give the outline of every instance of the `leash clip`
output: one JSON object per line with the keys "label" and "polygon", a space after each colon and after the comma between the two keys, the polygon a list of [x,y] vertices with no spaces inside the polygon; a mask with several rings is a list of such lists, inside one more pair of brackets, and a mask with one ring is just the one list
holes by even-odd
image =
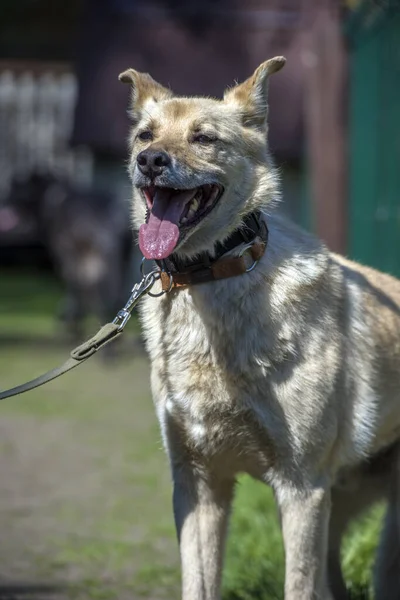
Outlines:
{"label": "leash clip", "polygon": [[153,271],[145,275],[144,273],[141,281],[133,286],[130,296],[125,306],[117,314],[112,323],[118,325],[118,332],[122,331],[131,316],[131,313],[139,301],[144,295],[149,294],[152,287],[157,279],[156,277],[157,271]]}
{"label": "leash clip", "polygon": [[117,314],[114,320],[113,321],[114,324],[119,324],[118,331],[122,331],[127,323],[131,316],[130,312],[124,309],[121,309]]}

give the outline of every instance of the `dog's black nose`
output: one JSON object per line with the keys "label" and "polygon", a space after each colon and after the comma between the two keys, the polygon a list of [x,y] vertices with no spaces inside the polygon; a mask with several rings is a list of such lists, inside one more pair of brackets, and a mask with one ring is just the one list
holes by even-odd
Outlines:
{"label": "dog's black nose", "polygon": [[153,178],[161,174],[164,170],[171,162],[169,155],[165,151],[147,149],[139,153],[137,157],[137,163],[140,170],[143,174]]}

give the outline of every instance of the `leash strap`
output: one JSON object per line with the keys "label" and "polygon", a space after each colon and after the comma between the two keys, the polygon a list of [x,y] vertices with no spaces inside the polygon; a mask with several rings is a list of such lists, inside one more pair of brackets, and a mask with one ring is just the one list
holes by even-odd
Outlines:
{"label": "leash strap", "polygon": [[96,335],[72,351],[69,359],[62,365],[53,369],[30,381],[10,389],[0,392],[0,400],[4,399],[26,392],[42,385],[60,376],[76,367],[84,362],[100,349],[121,335],[123,331],[118,324],[112,323],[108,323],[101,328]]}
{"label": "leash strap", "polygon": [[80,365],[102,348],[112,341],[118,338],[123,332],[124,328],[130,317],[133,309],[142,297],[146,294],[150,293],[151,288],[160,277],[159,271],[155,270],[143,276],[142,280],[133,287],[131,294],[124,308],[119,311],[113,322],[105,325],[90,339],[73,350],[70,355],[70,358],[62,365],[45,373],[40,376],[21,385],[0,392],[0,400],[2,400],[28,391],[40,386],[58,377]]}

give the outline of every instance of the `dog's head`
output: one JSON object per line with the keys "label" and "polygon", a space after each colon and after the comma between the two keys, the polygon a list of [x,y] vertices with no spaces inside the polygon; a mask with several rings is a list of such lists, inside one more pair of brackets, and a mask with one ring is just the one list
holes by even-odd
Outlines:
{"label": "dog's head", "polygon": [[204,251],[212,252],[216,241],[223,241],[241,222],[244,216],[253,210],[268,203],[276,195],[275,178],[267,149],[267,92],[269,76],[283,67],[285,60],[282,56],[263,62],[248,80],[227,90],[222,100],[179,97],[153,80],[150,76],[130,69],[120,75],[120,80],[132,85],[132,100],[130,112],[133,122],[129,168],[134,187],[134,217],[139,230],[139,245],[145,257],[151,259],[163,259],[174,252],[181,256],[192,256]]}

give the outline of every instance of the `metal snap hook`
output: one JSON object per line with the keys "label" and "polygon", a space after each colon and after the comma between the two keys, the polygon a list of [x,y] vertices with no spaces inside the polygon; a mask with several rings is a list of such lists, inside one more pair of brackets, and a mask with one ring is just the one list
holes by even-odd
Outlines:
{"label": "metal snap hook", "polygon": [[153,273],[157,273],[158,271],[157,269],[153,269],[150,273],[146,274],[144,269],[145,265],[145,263],[148,259],[147,260],[144,256],[141,261],[140,268],[140,272],[143,278],[144,278]]}

